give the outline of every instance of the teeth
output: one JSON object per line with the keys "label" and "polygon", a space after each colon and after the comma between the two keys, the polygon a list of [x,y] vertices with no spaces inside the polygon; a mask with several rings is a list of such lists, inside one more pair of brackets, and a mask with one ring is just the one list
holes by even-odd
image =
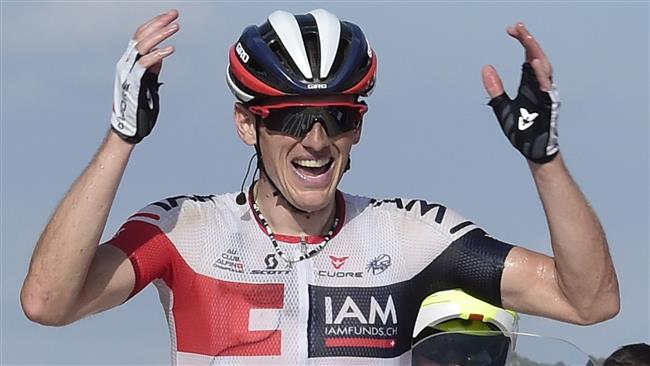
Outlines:
{"label": "teeth", "polygon": [[317,160],[295,160],[294,163],[303,167],[314,168],[318,168],[322,167],[326,165],[330,162],[330,159],[321,159]]}

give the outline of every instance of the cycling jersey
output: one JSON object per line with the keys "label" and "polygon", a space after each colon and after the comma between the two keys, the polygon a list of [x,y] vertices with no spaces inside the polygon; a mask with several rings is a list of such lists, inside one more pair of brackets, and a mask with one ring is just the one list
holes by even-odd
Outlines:
{"label": "cycling jersey", "polygon": [[[445,206],[420,200],[377,200],[336,192],[337,214],[340,220],[329,243],[317,256],[289,265],[276,254],[264,228],[250,206],[235,204],[235,194],[172,197],[149,205],[129,218],[109,243],[123,250],[132,262],[136,279],[130,298],[152,281],[157,288],[168,321],[171,338],[172,364],[238,365],[410,365],[412,332],[420,304],[427,295],[441,290],[459,287],[476,296],[500,306],[500,283],[504,260],[512,246],[489,237],[483,230]],[[275,233],[281,251],[295,258],[324,241],[320,236],[294,237]]]}

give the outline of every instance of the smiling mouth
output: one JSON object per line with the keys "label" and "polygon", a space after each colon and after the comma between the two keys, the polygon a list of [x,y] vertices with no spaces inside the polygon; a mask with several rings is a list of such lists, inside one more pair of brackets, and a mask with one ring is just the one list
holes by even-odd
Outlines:
{"label": "smiling mouth", "polygon": [[334,162],[334,158],[330,158],[326,159],[296,159],[291,162],[294,167],[299,174],[306,178],[311,177],[317,177],[327,173],[332,166]]}

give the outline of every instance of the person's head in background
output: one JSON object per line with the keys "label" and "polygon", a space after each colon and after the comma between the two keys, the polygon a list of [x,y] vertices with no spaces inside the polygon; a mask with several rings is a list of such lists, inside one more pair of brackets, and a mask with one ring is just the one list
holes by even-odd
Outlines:
{"label": "person's head in background", "polygon": [[604,362],[603,366],[650,366],[650,345],[643,343],[638,343],[636,344],[631,344],[623,346],[611,354]]}

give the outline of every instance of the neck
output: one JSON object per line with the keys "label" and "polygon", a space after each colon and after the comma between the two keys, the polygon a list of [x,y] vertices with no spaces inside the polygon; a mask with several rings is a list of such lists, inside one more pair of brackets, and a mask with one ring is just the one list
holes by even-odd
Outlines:
{"label": "neck", "polygon": [[323,208],[313,212],[305,213],[294,210],[281,195],[273,195],[276,191],[268,179],[265,174],[261,174],[260,180],[255,185],[253,194],[255,201],[274,233],[296,236],[315,236],[324,235],[330,228],[334,219],[336,207],[335,198]]}

